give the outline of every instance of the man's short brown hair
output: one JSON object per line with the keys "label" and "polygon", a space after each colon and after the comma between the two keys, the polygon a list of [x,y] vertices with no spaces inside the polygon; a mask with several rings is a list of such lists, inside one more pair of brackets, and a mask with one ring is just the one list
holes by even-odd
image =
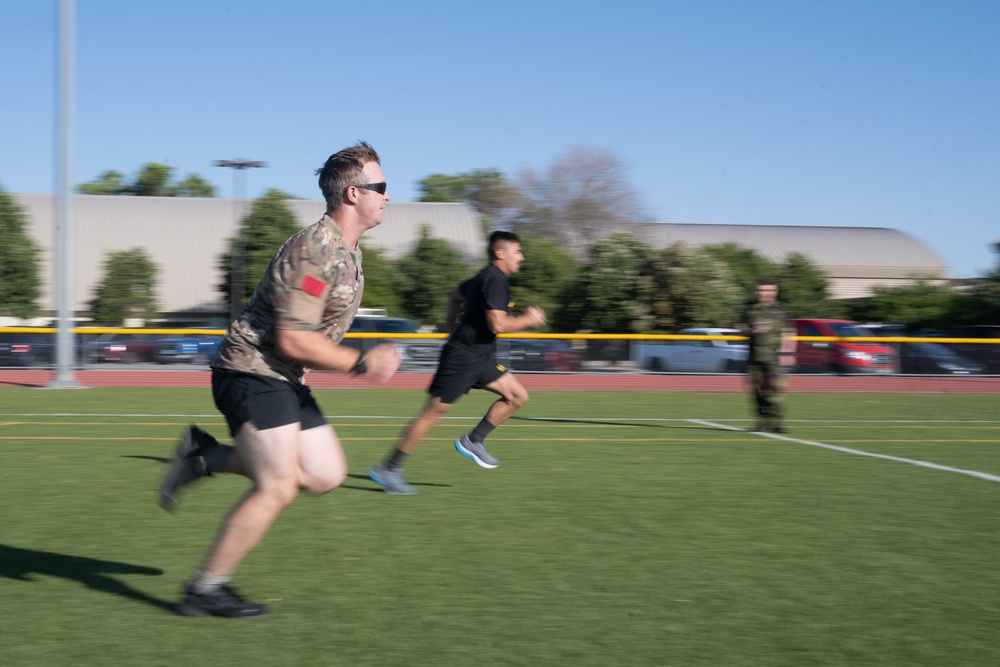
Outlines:
{"label": "man's short brown hair", "polygon": [[319,176],[318,182],[326,202],[328,215],[338,209],[342,202],[345,191],[349,186],[362,184],[364,163],[373,162],[381,165],[379,155],[372,146],[362,140],[357,144],[339,151],[328,158],[322,168],[317,169],[315,173]]}

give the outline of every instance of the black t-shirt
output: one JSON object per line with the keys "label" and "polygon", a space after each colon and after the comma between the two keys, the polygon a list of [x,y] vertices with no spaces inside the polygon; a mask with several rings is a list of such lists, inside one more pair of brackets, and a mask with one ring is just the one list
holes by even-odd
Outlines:
{"label": "black t-shirt", "polygon": [[451,335],[451,341],[483,350],[490,349],[497,336],[490,328],[485,314],[489,310],[500,310],[508,313],[512,305],[508,277],[498,268],[491,263],[471,279],[464,282],[458,288],[465,298],[464,308],[455,329]]}

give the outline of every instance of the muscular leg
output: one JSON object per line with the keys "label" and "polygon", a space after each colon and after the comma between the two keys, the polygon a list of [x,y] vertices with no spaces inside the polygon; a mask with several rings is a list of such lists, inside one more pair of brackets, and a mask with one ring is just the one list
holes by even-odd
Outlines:
{"label": "muscular leg", "polygon": [[529,400],[528,392],[512,373],[507,372],[484,388],[502,397],[491,405],[484,418],[495,427],[499,426],[511,416]]}
{"label": "muscular leg", "polygon": [[397,449],[405,454],[411,454],[431,430],[451,408],[451,404],[443,403],[440,397],[434,396],[429,398],[421,413],[411,421],[401,435],[396,445]]}
{"label": "muscular leg", "polygon": [[346,475],[346,461],[338,440],[330,426],[319,427],[303,432],[297,423],[258,431],[249,421],[241,428],[234,441],[241,467],[254,484],[225,519],[215,544],[204,562],[202,573],[217,576],[230,576],[244,557],[259,543],[275,519],[295,498],[299,488],[315,494],[325,493],[339,485]]}

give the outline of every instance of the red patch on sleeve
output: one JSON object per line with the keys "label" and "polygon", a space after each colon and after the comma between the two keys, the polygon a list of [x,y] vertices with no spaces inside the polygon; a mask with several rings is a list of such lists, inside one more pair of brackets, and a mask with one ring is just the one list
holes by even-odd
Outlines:
{"label": "red patch on sleeve", "polygon": [[313,296],[320,297],[328,284],[311,276],[306,276],[303,280],[300,286],[300,289]]}

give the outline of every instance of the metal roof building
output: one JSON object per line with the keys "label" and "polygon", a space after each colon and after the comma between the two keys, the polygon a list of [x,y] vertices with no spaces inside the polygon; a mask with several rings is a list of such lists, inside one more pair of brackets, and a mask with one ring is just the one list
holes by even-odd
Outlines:
{"label": "metal roof building", "polygon": [[[108,252],[143,248],[158,267],[157,297],[166,319],[214,319],[213,327],[225,324],[228,300],[216,291],[222,277],[218,265],[225,246],[251,201],[211,198],[169,198],[75,195],[73,201],[75,279],[71,307],[78,312],[85,312],[104,271]],[[833,298],[867,297],[875,285],[893,286],[912,282],[914,275],[944,283],[947,267],[938,255],[915,238],[897,230],[876,228],[672,223],[627,223],[605,227],[605,234],[627,231],[654,248],[665,248],[679,241],[692,246],[731,243],[750,248],[773,262],[783,262],[790,253],[802,253],[827,274]],[[423,225],[428,226],[432,236],[448,240],[462,259],[474,265],[485,261],[485,234],[475,210],[464,203],[388,203],[382,224],[361,237],[365,246],[383,249],[389,257],[397,258],[411,251]],[[55,195],[14,194],[14,201],[27,212],[29,233],[41,248],[42,310],[52,314],[56,306],[52,292],[56,204]],[[326,203],[316,200],[286,200],[302,228],[321,219]]]}
{"label": "metal roof building", "polygon": [[947,266],[935,252],[913,237],[901,231],[885,228],[675,223],[631,223],[618,226],[614,231],[627,231],[654,248],[665,248],[679,242],[693,247],[730,243],[749,248],[772,262],[783,262],[790,253],[800,253],[824,271],[829,282],[831,298],[853,298],[870,296],[875,285],[894,286],[912,283],[916,275],[934,282],[945,282]]}
{"label": "metal roof building", "polygon": [[[74,292],[70,306],[77,312],[89,310],[88,303],[104,273],[104,265],[109,252],[142,248],[157,266],[159,282],[156,290],[161,310],[170,320],[182,313],[197,314],[227,313],[227,299],[215,289],[223,277],[218,267],[227,239],[233,236],[244,211],[249,211],[251,201],[211,198],[175,198],[75,195],[73,201]],[[456,203],[388,203],[382,224],[361,237],[364,247],[384,249],[388,257],[396,258],[410,251],[419,237],[420,227],[427,225],[433,237],[447,239],[462,259],[476,265],[485,261],[485,236],[476,211],[466,204]],[[28,216],[28,231],[42,250],[41,259],[42,296],[40,303],[42,310],[50,313],[56,309],[52,287],[54,276],[56,201],[55,195],[14,194],[13,198]],[[325,213],[325,202],[318,200],[285,200],[302,228],[317,222]]]}

